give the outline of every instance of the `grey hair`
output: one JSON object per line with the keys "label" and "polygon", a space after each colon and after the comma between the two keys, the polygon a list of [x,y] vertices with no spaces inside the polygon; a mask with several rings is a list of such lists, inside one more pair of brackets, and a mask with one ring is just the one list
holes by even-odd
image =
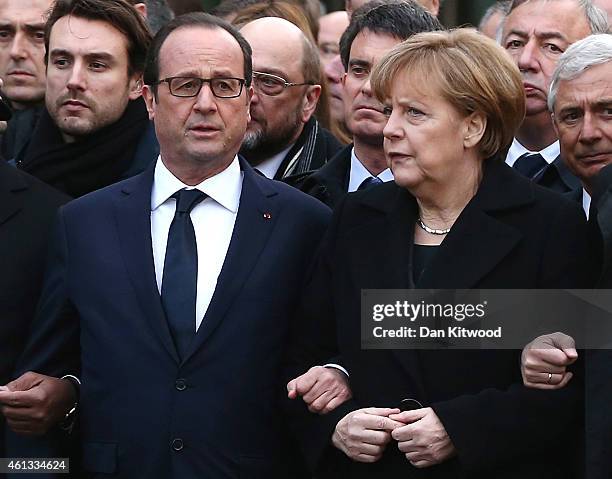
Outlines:
{"label": "grey hair", "polygon": [[548,99],[548,109],[553,112],[555,102],[559,86],[559,82],[563,80],[572,80],[576,78],[589,68],[598,65],[612,61],[612,35],[608,34],[591,35],[571,45],[562,55],[559,60],[552,78]]}
{"label": "grey hair", "polygon": [[511,6],[511,0],[498,0],[488,8],[483,15],[479,23],[478,30],[481,31],[483,27],[489,20],[493,16],[498,13],[502,13],[506,16]]}
{"label": "grey hair", "polygon": [[[591,0],[575,0],[576,2],[583,11],[590,29],[590,34],[601,34],[609,32],[609,25],[607,15],[603,10],[593,4]],[[506,17],[517,7],[532,0],[513,0]],[[537,1],[556,1],[554,0],[534,0]]]}

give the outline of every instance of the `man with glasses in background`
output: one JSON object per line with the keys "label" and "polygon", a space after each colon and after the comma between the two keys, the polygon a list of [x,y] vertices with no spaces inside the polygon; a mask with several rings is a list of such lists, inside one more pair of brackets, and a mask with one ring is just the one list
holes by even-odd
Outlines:
{"label": "man with glasses in background", "polygon": [[281,18],[262,18],[251,22],[242,27],[241,32],[253,49],[253,81],[254,93],[251,103],[251,117],[241,151],[250,164],[269,178],[282,179],[293,185],[303,174],[320,168],[342,147],[332,134],[321,126],[314,117],[321,90],[321,70],[318,50],[295,25]]}
{"label": "man with glasses in background", "polygon": [[248,125],[251,96],[251,49],[241,34],[223,20],[200,12],[176,18],[160,30],[152,43],[145,71],[144,97],[159,140],[161,153],[155,165],[140,175],[80,199],[61,210],[39,313],[18,372],[26,372],[0,393],[9,425],[20,434],[42,434],[78,401],[71,388],[57,388],[58,377],[72,375],[81,381],[77,410],[80,414],[84,469],[95,477],[108,474],[118,478],[272,478],[303,477],[278,410],[282,357],[291,318],[308,265],[331,216],[326,206],[286,185],[262,177],[237,155]]}

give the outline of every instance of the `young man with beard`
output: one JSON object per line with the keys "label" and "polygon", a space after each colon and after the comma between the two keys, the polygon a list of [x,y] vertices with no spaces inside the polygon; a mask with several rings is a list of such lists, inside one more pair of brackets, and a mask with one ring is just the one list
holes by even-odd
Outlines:
{"label": "young man with beard", "polygon": [[340,143],[313,118],[321,90],[321,70],[317,49],[296,26],[284,19],[271,17],[255,20],[242,27],[241,32],[253,49],[253,79],[254,93],[251,103],[251,118],[240,153],[258,170],[265,176],[292,184],[305,173],[316,170],[326,163],[341,147]]}
{"label": "young man with beard", "polygon": [[57,0],[45,27],[45,40],[47,69],[45,107],[28,144],[16,157],[16,166],[73,197],[78,197],[143,171],[158,155],[159,151],[141,94],[144,63],[151,36],[143,18],[134,7],[123,0]]}

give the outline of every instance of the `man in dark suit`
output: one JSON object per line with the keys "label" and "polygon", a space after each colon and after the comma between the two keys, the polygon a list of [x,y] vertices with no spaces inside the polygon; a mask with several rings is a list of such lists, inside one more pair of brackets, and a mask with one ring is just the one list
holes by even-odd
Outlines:
{"label": "man in dark suit", "polygon": [[[562,156],[568,168],[581,180],[582,186],[577,192],[577,197],[589,219],[594,234],[591,247],[596,250],[601,243],[603,247],[602,270],[599,287],[610,288],[612,284],[610,261],[612,246],[612,121],[607,113],[612,99],[612,35],[603,34],[590,36],[573,44],[560,59],[552,79],[549,106],[559,138]],[[612,354],[608,349],[586,351],[586,423],[587,431],[586,454],[587,478],[592,479],[610,479],[612,475],[612,419],[609,406],[612,399]],[[553,389],[563,388],[573,377],[568,368],[578,357],[573,338],[560,333],[538,337],[524,349],[522,371],[525,384],[530,387]],[[612,338],[608,339],[612,348]]]}
{"label": "man in dark suit", "polygon": [[547,98],[552,75],[560,55],[568,46],[592,33],[604,33],[608,31],[606,15],[590,3],[577,0],[557,0],[550,2],[543,0],[514,0],[504,22],[502,36],[502,45],[514,59],[523,77],[526,99],[526,116],[507,154],[505,162],[540,185],[561,193],[566,193],[580,187],[580,182],[561,160],[559,144],[550,116],[547,105]]}
{"label": "man in dark suit", "polygon": [[[45,260],[52,223],[58,207],[67,202],[69,198],[34,178],[0,161],[0,247],[2,259],[0,273],[0,349],[3,359],[0,363],[0,383],[6,384],[25,345],[34,315],[34,310],[40,294],[42,283]],[[3,433],[0,437],[0,450],[4,450]]]}
{"label": "man in dark suit", "polygon": [[[17,372],[32,371],[9,385],[10,391],[0,393],[3,410],[14,430],[27,433],[36,418],[22,412],[54,377],[72,374],[81,380],[79,405],[84,469],[95,476],[108,474],[122,478],[265,478],[299,477],[302,473],[292,454],[276,404],[282,390],[280,365],[289,323],[306,270],[330,217],[328,208],[290,187],[259,176],[237,155],[249,118],[251,65],[249,45],[233,27],[218,18],[197,12],[173,20],[156,35],[147,64],[144,94],[162,150],[155,167],[133,178],[81,198],[61,210],[52,249],[52,256],[35,328]],[[38,382],[30,390],[13,391],[12,384]],[[48,398],[71,395],[57,388],[47,393]]]}
{"label": "man in dark suit", "polygon": [[383,131],[387,118],[382,104],[373,97],[369,81],[369,73],[375,63],[397,44],[416,33],[441,29],[441,24],[421,6],[412,1],[388,4],[371,2],[357,10],[340,41],[341,58],[346,72],[343,78],[343,85],[346,123],[353,136],[354,144],[344,148],[319,170],[304,180],[299,188],[333,208],[345,194],[394,179],[388,168],[383,149]]}
{"label": "man in dark suit", "polygon": [[54,4],[45,26],[46,78],[45,106],[27,140],[11,159],[21,169],[73,197],[77,197],[142,172],[157,159],[159,151],[152,124],[148,118],[146,108],[141,96],[142,76],[146,54],[151,40],[151,35],[143,18],[133,7],[123,0],[65,0]]}

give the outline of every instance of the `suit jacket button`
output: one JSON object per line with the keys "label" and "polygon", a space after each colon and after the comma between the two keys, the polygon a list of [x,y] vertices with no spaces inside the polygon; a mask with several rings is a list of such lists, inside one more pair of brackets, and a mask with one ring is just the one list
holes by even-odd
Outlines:
{"label": "suit jacket button", "polygon": [[184,391],[187,387],[186,381],[183,379],[177,379],[175,382],[175,388],[179,391]]}
{"label": "suit jacket button", "polygon": [[174,438],[171,445],[173,450],[176,451],[180,451],[183,449],[184,445],[183,440],[179,438]]}

